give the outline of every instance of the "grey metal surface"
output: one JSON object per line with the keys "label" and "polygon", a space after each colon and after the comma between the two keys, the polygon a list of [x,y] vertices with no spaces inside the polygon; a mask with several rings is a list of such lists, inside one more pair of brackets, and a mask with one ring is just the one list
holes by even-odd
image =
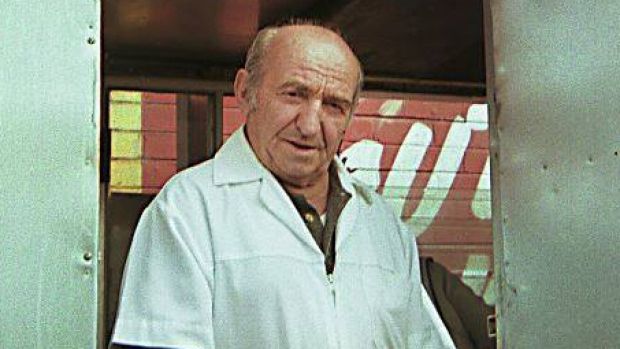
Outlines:
{"label": "grey metal surface", "polygon": [[100,1],[0,1],[0,160],[0,348],[94,348],[96,342],[98,207],[98,153],[97,142],[99,122],[99,37]]}
{"label": "grey metal surface", "polygon": [[613,0],[591,2],[579,1],[517,1],[491,0],[496,105],[492,112],[492,151],[499,154],[492,167],[493,183],[498,185],[494,199],[499,210],[495,210],[496,248],[501,249],[497,266],[501,274],[499,290],[500,310],[500,335],[503,348],[620,348],[620,296],[620,267],[617,261],[620,244],[620,121],[620,20],[620,2]]}

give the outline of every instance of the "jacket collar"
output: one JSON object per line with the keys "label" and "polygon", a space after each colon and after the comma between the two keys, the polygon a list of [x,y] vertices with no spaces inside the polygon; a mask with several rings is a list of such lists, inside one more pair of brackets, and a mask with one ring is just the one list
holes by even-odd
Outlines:
{"label": "jacket collar", "polygon": [[338,175],[342,188],[348,193],[354,197],[356,192],[353,181],[353,178],[345,167],[340,158],[334,156],[333,162],[336,167]]}
{"label": "jacket collar", "polygon": [[267,174],[267,170],[259,161],[249,143],[244,133],[245,125],[233,133],[229,139],[223,145],[214,157],[214,184],[217,185],[250,182],[258,180],[262,178]]}
{"label": "jacket collar", "polygon": [[[307,229],[291,200],[282,200],[288,195],[274,177],[259,161],[245,136],[244,126],[233,134],[217,153],[213,160],[214,172],[213,176],[215,185],[242,183],[257,181],[261,181],[259,193],[259,199],[262,205],[294,232],[297,237],[316,252],[317,261],[322,261],[323,254]],[[338,251],[343,242],[351,234],[356,222],[359,209],[359,200],[351,200],[357,203],[352,206],[348,203],[350,213],[339,218],[339,226],[345,226],[336,241],[336,250]],[[352,199],[359,194],[368,202],[360,185],[356,184],[340,160],[335,156],[334,161],[343,190],[349,193]]]}
{"label": "jacket collar", "polygon": [[[268,170],[261,164],[250,145],[244,133],[245,125],[233,133],[225,144],[221,148],[216,154],[214,158],[214,184],[218,185],[250,182],[259,180],[270,174]],[[352,178],[348,172],[344,165],[338,157],[334,157],[334,163],[336,166],[339,179],[344,190],[355,197],[356,192]]]}

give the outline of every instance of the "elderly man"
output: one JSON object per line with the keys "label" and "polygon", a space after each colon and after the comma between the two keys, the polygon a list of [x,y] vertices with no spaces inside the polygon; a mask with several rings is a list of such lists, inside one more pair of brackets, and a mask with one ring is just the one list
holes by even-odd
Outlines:
{"label": "elderly man", "polygon": [[238,71],[234,85],[235,95],[248,123],[228,140],[212,160],[179,173],[165,187],[144,212],[138,225],[127,262],[113,342],[120,345],[171,348],[443,348],[441,335],[446,334],[432,309],[424,306],[425,299],[420,287],[418,256],[413,238],[381,197],[365,189],[348,175],[335,155],[351,117],[360,91],[362,70],[358,59],[338,34],[320,26],[300,23],[262,29],[249,50],[245,68]]}

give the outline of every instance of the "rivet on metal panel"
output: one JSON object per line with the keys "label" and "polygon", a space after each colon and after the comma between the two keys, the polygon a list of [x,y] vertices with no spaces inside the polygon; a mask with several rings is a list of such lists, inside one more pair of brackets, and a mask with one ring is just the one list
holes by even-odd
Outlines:
{"label": "rivet on metal panel", "polygon": [[543,164],[542,168],[544,169],[542,170],[547,170],[548,169],[548,165],[547,164]]}
{"label": "rivet on metal panel", "polygon": [[615,156],[618,156],[618,153],[620,152],[616,151],[614,153]]}
{"label": "rivet on metal panel", "polygon": [[91,45],[95,44],[96,41],[95,38],[91,37],[89,37],[87,41],[87,43]]}
{"label": "rivet on metal panel", "polygon": [[516,296],[518,292],[517,287],[516,287],[513,285],[508,285],[508,288],[513,296]]}
{"label": "rivet on metal panel", "polygon": [[83,259],[86,261],[91,261],[93,257],[93,254],[90,252],[85,252],[83,256]]}
{"label": "rivet on metal panel", "polygon": [[591,163],[595,162],[594,161],[593,156],[590,155],[588,158],[588,162]]}

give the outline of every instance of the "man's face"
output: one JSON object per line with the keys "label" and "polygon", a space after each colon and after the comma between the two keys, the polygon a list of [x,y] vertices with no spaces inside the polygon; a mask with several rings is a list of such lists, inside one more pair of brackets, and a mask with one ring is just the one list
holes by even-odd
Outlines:
{"label": "man's face", "polygon": [[[247,116],[246,130],[250,143],[260,161],[281,180],[288,184],[300,187],[308,186],[326,174],[330,163],[338,148],[348,124],[353,104],[353,98],[357,87],[359,70],[356,60],[348,48],[336,35],[321,28],[289,27],[282,29],[269,45],[262,69],[262,76],[256,90],[256,104],[242,103],[242,110]],[[241,71],[236,78],[243,78]]]}

